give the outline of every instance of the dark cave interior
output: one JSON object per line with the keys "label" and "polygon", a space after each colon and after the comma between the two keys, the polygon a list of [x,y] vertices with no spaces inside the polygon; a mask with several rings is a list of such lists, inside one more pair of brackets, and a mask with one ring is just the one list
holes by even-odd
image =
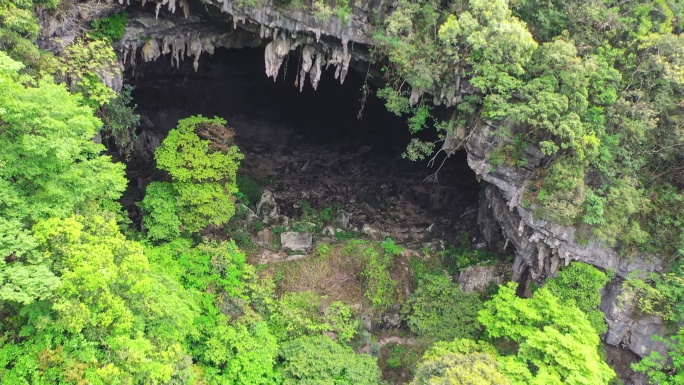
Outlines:
{"label": "dark cave interior", "polygon": [[142,120],[136,153],[129,164],[130,188],[124,203],[131,212],[132,203],[141,199],[145,185],[160,176],[153,171],[152,151],[180,119],[197,114],[222,117],[235,129],[237,142],[246,156],[240,171],[258,181],[269,180],[286,213],[296,215],[296,201],[306,199],[319,208],[333,202],[357,214],[352,216],[353,224],[373,223],[379,227],[417,228],[436,223],[441,230],[439,236],[456,239],[464,230],[472,237],[477,236],[475,223],[480,185],[467,164],[465,151],[459,151],[446,161],[436,182],[423,182],[436,168],[427,168],[427,161],[413,162],[400,157],[411,137],[404,117],[397,117],[385,109],[383,102],[374,95],[374,85],[368,84],[370,92],[363,105],[362,119],[357,118],[361,109],[365,74],[350,70],[342,86],[334,76],[334,68],[324,71],[316,91],[307,79],[302,93],[295,85],[300,60],[298,51],[292,51],[281,68],[277,81],[265,76],[263,48],[242,49],[217,49],[214,55],[202,54],[197,73],[192,67],[192,60],[186,59],[179,68],[172,68],[169,57],[165,56],[152,63],[142,63],[126,71],[126,83],[134,86],[133,97]]}

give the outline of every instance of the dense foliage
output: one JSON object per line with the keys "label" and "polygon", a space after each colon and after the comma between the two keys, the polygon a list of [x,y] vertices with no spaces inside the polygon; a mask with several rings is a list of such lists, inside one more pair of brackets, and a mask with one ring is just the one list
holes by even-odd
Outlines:
{"label": "dense foliage", "polygon": [[[38,78],[22,73],[24,66],[0,51],[0,141],[5,148],[0,156],[0,253],[0,382],[10,384],[196,384],[219,383],[242,384],[275,384],[304,376],[318,380],[318,359],[306,363],[302,357],[319,357],[320,341],[311,346],[299,333],[281,332],[283,323],[303,330],[301,335],[325,331],[337,334],[340,341],[351,341],[360,327],[349,307],[340,301],[325,305],[303,323],[295,305],[310,306],[306,293],[294,293],[276,299],[272,284],[260,279],[233,241],[215,241],[181,238],[181,233],[192,236],[209,224],[225,222],[234,211],[235,175],[240,155],[231,142],[217,141],[213,134],[225,133],[224,121],[197,117],[183,120],[158,151],[158,164],[171,175],[171,180],[150,185],[167,188],[167,195],[151,193],[158,227],[147,236],[156,243],[142,243],[122,234],[118,201],[126,185],[122,166],[101,155],[105,147],[91,140],[103,125],[95,114],[102,114],[101,106],[44,76]],[[372,357],[356,355],[350,348],[327,338],[330,377],[352,383],[378,383],[379,370]],[[117,108],[123,113],[105,115],[117,120],[107,126],[116,135],[116,126],[130,120],[123,101]],[[303,374],[298,368],[311,367],[311,374]],[[287,361],[300,354],[303,360]],[[172,216],[163,211],[170,204]]]}
{"label": "dense foliage", "polygon": [[438,342],[426,352],[411,385],[445,384],[460,385],[472,384],[493,385],[507,385],[511,383],[509,379],[498,370],[498,365],[496,361],[497,351],[490,345],[483,342],[477,342],[467,339],[456,339],[450,342]]}

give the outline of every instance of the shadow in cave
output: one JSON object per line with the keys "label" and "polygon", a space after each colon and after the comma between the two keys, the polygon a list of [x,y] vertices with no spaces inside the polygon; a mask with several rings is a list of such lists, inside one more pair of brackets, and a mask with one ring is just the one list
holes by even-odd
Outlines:
{"label": "shadow in cave", "polygon": [[[283,213],[289,216],[300,215],[298,202],[305,200],[318,209],[333,204],[344,209],[351,215],[350,227],[360,228],[366,223],[401,241],[408,242],[435,237],[455,241],[463,230],[475,235],[479,185],[466,162],[465,151],[457,152],[443,167],[435,184],[422,181],[435,170],[426,167],[426,162],[411,162],[400,157],[411,137],[405,120],[388,112],[369,84],[370,94],[362,104],[365,75],[351,70],[341,86],[332,68],[323,73],[317,90],[313,90],[307,77],[302,93],[295,85],[300,60],[298,51],[292,52],[281,68],[277,81],[266,77],[264,69],[263,48],[250,49],[217,49],[213,56],[202,55],[198,72],[193,71],[191,60],[184,61],[178,69],[172,67],[168,57],[127,70],[126,81],[135,87],[133,97],[143,121],[136,152],[129,164],[129,177],[134,180],[123,203],[133,212],[149,181],[162,177],[154,171],[153,151],[180,119],[197,114],[222,117],[235,129],[237,143],[246,155],[240,170],[273,191]],[[424,230],[434,224],[429,235]],[[361,109],[363,119],[356,119]],[[140,219],[137,212],[132,219]]]}

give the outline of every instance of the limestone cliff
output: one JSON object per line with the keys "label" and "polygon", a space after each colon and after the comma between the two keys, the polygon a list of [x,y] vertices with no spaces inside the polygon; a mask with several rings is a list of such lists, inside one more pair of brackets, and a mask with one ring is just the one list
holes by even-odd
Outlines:
{"label": "limestone cliff", "polygon": [[605,313],[609,331],[603,336],[606,343],[626,347],[636,354],[643,357],[653,350],[663,351],[665,345],[650,339],[655,334],[663,335],[666,326],[660,317],[640,317],[629,298],[620,298],[622,280],[631,272],[636,270],[649,272],[662,270],[661,260],[647,255],[622,256],[614,249],[606,246],[595,240],[586,243],[577,241],[577,228],[563,226],[535,217],[533,210],[522,205],[522,196],[535,168],[540,165],[542,153],[536,148],[528,149],[525,155],[527,162],[525,167],[495,166],[488,162],[490,153],[498,144],[498,138],[493,134],[497,127],[481,119],[475,119],[466,146],[469,165],[476,173],[487,184],[478,222],[488,243],[494,241],[496,236],[502,235],[506,242],[514,246],[516,256],[513,267],[513,279],[524,284],[531,282],[542,284],[546,278],[554,276],[562,266],[574,261],[584,262],[615,273],[616,278],[604,289],[601,310]]}

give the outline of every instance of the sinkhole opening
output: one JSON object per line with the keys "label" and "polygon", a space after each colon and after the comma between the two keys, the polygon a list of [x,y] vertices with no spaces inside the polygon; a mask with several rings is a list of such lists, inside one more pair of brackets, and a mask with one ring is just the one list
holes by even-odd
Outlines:
{"label": "sinkhole opening", "polygon": [[[291,52],[281,68],[277,80],[265,77],[264,48],[226,49],[221,47],[212,55],[202,54],[198,71],[193,70],[192,60],[186,60],[177,68],[172,67],[168,55],[150,63],[143,63],[126,71],[126,83],[134,86],[133,99],[142,118],[135,153],[128,163],[129,189],[123,201],[133,220],[139,222],[140,212],[134,204],[142,199],[146,185],[164,176],[154,169],[154,150],[181,119],[192,115],[217,116],[225,119],[236,134],[236,142],[245,156],[239,172],[273,193],[282,213],[295,218],[302,213],[302,202],[318,210],[334,205],[349,214],[349,229],[360,229],[365,225],[405,243],[436,239],[457,242],[466,232],[470,239],[477,236],[478,198],[482,188],[467,163],[465,151],[459,151],[444,162],[436,181],[424,181],[442,162],[443,156],[438,157],[433,168],[428,167],[427,161],[416,162],[401,158],[411,138],[405,117],[398,117],[386,110],[383,101],[374,96],[376,89],[364,71],[349,70],[343,85],[334,76],[334,68],[325,70],[315,91],[307,78],[303,91],[296,86],[300,57],[298,50]],[[367,68],[367,64],[357,62],[355,68]]]}

